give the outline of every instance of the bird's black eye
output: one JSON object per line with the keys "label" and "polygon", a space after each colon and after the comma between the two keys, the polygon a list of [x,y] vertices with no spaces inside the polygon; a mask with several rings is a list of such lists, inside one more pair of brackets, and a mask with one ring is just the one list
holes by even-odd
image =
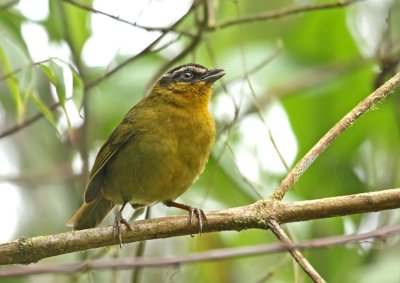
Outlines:
{"label": "bird's black eye", "polygon": [[187,81],[193,78],[193,73],[189,71],[187,71],[183,73],[182,72],[181,77],[182,79]]}

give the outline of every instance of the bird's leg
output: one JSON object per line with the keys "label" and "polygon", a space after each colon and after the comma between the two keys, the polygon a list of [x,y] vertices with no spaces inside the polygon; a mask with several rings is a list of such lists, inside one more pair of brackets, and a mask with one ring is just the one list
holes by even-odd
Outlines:
{"label": "bird's leg", "polygon": [[[188,223],[190,227],[192,226],[192,222],[193,214],[197,217],[199,225],[199,234],[203,233],[202,232],[203,226],[203,218],[206,222],[207,220],[207,219],[206,215],[203,210],[198,208],[194,208],[190,206],[172,201],[165,201],[164,204],[169,207],[173,207],[185,210],[189,212],[188,219]],[[193,234],[190,235],[193,237]]]}
{"label": "bird's leg", "polygon": [[129,224],[129,222],[122,217],[122,212],[125,206],[128,202],[125,202],[122,206],[120,210],[118,212],[115,218],[115,221],[113,227],[113,235],[114,237],[118,237],[120,246],[121,249],[122,247],[122,224],[123,224],[130,230],[132,230]]}

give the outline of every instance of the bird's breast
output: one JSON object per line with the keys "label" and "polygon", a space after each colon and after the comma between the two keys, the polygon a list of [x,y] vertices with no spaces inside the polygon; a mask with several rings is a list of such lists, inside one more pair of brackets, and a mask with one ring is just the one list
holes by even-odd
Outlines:
{"label": "bird's breast", "polygon": [[169,123],[167,123],[166,128],[169,135],[172,135],[176,145],[175,154],[171,155],[171,163],[176,164],[175,170],[175,174],[183,176],[179,178],[176,177],[177,180],[181,179],[182,183],[181,187],[187,187],[191,185],[203,170],[208,160],[215,138],[215,126],[213,118],[207,109],[200,111],[193,111],[189,113],[189,116],[185,115],[177,115],[169,118]]}
{"label": "bird's breast", "polygon": [[110,198],[118,198],[113,200],[118,203],[128,201],[132,203],[146,204],[175,199],[185,191],[196,179],[203,170],[208,160],[215,138],[215,130],[214,121],[208,110],[200,111],[183,111],[179,109],[175,111],[170,110],[163,112],[149,112],[138,121],[136,127],[140,130],[118,153],[108,167],[105,182],[104,194]]}

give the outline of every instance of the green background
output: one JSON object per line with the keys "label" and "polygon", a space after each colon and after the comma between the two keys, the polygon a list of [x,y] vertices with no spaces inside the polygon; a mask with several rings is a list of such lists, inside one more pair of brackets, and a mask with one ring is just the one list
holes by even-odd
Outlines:
{"label": "green background", "polygon": [[[278,147],[291,167],[338,121],[363,99],[399,70],[400,44],[400,6],[398,1],[365,1],[344,7],[308,11],[271,20],[261,20],[212,29],[196,21],[196,17],[202,19],[204,3],[200,1],[196,9],[190,10],[176,29],[195,34],[202,29],[201,38],[185,57],[174,61],[174,57],[194,39],[183,35],[163,51],[148,52],[85,92],[84,86],[134,55],[117,55],[107,66],[89,67],[81,54],[85,44],[93,32],[90,24],[93,14],[61,1],[50,1],[47,20],[35,21],[45,29],[51,43],[63,43],[69,47],[70,61],[54,59],[42,64],[34,64],[25,41],[21,34],[21,25],[31,21],[15,7],[0,10],[0,128],[2,132],[39,113],[46,116],[31,125],[0,139],[0,146],[10,151],[9,158],[19,171],[12,176],[0,173],[0,191],[5,183],[17,185],[21,198],[18,211],[17,229],[12,239],[59,233],[69,230],[64,223],[81,202],[87,174],[76,160],[83,160],[83,167],[90,165],[99,148],[130,107],[143,97],[157,74],[180,64],[194,62],[210,67],[224,68],[227,74],[216,87],[211,104],[217,122],[218,138],[211,158],[204,173],[188,192],[178,199],[184,203],[210,210],[246,205],[271,194],[285,175],[282,164],[268,161],[270,156],[261,155],[263,143],[270,148],[267,129],[258,115],[253,98],[255,94],[262,115],[276,137],[287,131],[292,142],[280,137]],[[393,95],[360,119],[338,138],[315,162],[285,197],[285,201],[315,199],[395,188],[400,182],[400,96]],[[137,282],[312,282],[303,272],[299,272],[286,253],[160,268],[149,268],[142,271]],[[305,251],[304,255],[321,275],[329,282],[400,282],[399,242],[396,236],[386,241],[373,241],[325,249]],[[269,231],[224,232],[150,241],[145,244],[144,256],[162,256],[177,257],[195,252],[278,242]],[[371,231],[382,226],[399,223],[399,211],[390,211],[290,224],[286,225],[298,241],[321,237]],[[218,23],[307,4],[320,4],[328,1],[207,1],[216,14],[208,20]],[[13,279],[0,279],[5,282],[133,282],[132,270],[122,271],[93,271],[70,275],[44,275]],[[135,255],[138,244],[126,244],[123,248],[113,247],[49,258],[42,263],[64,263]],[[84,112],[85,121],[68,125],[63,106],[52,112],[47,107],[58,101],[64,106],[67,88],[72,88],[75,105]],[[159,217],[182,212],[157,205],[151,209],[151,217]],[[251,140],[252,122],[255,129],[265,129],[263,140]],[[278,109],[285,121],[273,120],[272,109]],[[240,171],[244,166],[256,170],[250,177]],[[73,74],[73,80],[65,81],[63,73]],[[237,120],[232,106],[235,102],[238,110]],[[146,12],[151,21],[152,10],[148,6]],[[244,132],[243,123],[248,125],[249,136]],[[169,40],[176,38],[176,33],[170,32]],[[2,76],[19,69],[6,79]],[[108,225],[113,222],[111,217],[103,223]],[[167,38],[155,48],[168,43]],[[255,92],[249,90],[249,80]],[[271,279],[264,278],[272,271]]]}

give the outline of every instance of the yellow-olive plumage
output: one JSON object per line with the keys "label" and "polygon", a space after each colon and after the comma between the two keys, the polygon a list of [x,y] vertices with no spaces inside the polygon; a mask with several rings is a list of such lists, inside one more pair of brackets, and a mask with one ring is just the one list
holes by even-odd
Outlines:
{"label": "yellow-olive plumage", "polygon": [[98,225],[111,209],[116,205],[130,203],[135,208],[146,206],[159,202],[163,202],[170,206],[191,208],[187,206],[178,204],[173,201],[189,188],[203,170],[208,160],[215,138],[215,128],[214,121],[209,111],[208,106],[212,91],[212,84],[224,75],[223,70],[219,69],[209,70],[199,64],[187,64],[173,69],[163,76],[157,83],[149,95],[142,100],[129,111],[99,151],[90,174],[90,178],[85,193],[85,202],[71,218],[68,222],[75,229],[81,229],[90,228]]}

